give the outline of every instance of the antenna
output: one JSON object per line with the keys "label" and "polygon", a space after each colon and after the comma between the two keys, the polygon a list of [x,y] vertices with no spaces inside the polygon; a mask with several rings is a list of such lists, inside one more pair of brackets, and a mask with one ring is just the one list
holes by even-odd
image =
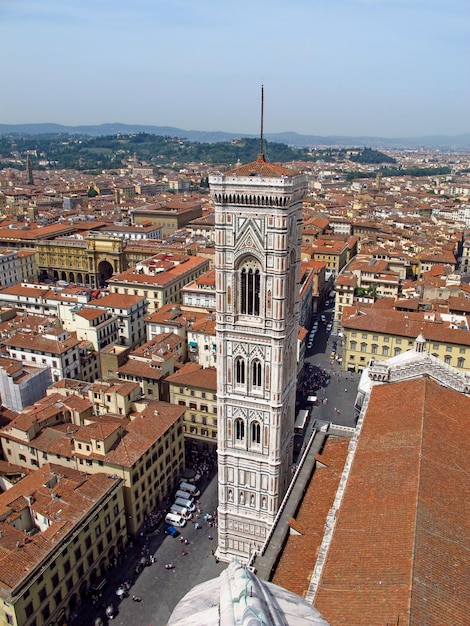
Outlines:
{"label": "antenna", "polygon": [[260,139],[260,147],[259,151],[258,160],[266,161],[265,160],[265,158],[263,148],[264,141],[263,136],[264,111],[264,85],[261,85],[261,116]]}

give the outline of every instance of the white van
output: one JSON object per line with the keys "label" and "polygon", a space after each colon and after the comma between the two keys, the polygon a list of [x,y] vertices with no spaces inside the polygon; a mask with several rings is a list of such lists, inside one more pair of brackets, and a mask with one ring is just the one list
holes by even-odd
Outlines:
{"label": "white van", "polygon": [[194,500],[190,493],[186,491],[182,490],[178,490],[175,495],[175,499],[180,498],[184,499],[194,504]]}
{"label": "white van", "polygon": [[191,514],[187,508],[176,504],[173,504],[170,509],[170,512],[179,515],[184,518],[187,519],[191,517]]}
{"label": "white van", "polygon": [[187,499],[178,497],[176,499],[174,504],[178,506],[184,507],[186,509],[190,512],[194,512],[196,508],[193,502]]}
{"label": "white van", "polygon": [[165,520],[166,523],[175,527],[180,528],[184,527],[186,525],[186,521],[181,515],[170,512],[166,515]]}
{"label": "white van", "polygon": [[180,490],[188,492],[191,496],[196,497],[200,496],[200,492],[195,485],[185,482],[181,482],[180,485]]}

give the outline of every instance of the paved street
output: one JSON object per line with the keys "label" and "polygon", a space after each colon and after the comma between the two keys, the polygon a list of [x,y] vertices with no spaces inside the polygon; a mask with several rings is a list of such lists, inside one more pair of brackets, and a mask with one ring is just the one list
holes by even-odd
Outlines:
{"label": "paved street", "polygon": [[[109,623],[118,626],[164,626],[177,603],[193,586],[218,576],[227,564],[216,563],[212,553],[217,545],[217,528],[209,528],[203,520],[203,513],[211,513],[217,508],[217,473],[212,473],[208,481],[201,481],[201,494],[200,501],[203,512],[198,520],[203,527],[198,531],[191,522],[180,533],[189,540],[189,545],[184,546],[179,539],[166,536],[162,532],[148,536],[150,551],[155,557],[155,563],[143,570],[130,590],[128,597],[119,602],[115,592],[120,582],[134,576],[134,568],[140,554],[140,548],[134,547],[128,555],[124,565],[113,570],[107,577],[109,581],[104,593],[102,601],[105,606],[111,602],[120,609],[118,615]],[[100,616],[107,625],[103,607],[92,611],[91,606],[85,606],[80,613],[78,624],[82,623],[91,626],[95,617]],[[173,570],[167,570],[164,565],[171,562],[176,566]],[[134,594],[142,598],[142,602],[135,602],[131,599]],[[186,555],[181,554],[184,547]]]}
{"label": "paved street", "polygon": [[[319,320],[319,326],[314,341],[314,345],[307,353],[306,361],[327,371],[331,375],[329,385],[318,393],[320,403],[313,408],[312,418],[328,421],[344,426],[355,427],[356,417],[354,405],[360,374],[342,371],[341,364],[336,361],[331,362],[330,355],[334,341],[337,341],[337,355],[342,356],[342,339],[327,332],[324,324]],[[332,309],[325,311],[327,320],[332,318]],[[325,397],[329,400],[327,404],[321,403]]]}

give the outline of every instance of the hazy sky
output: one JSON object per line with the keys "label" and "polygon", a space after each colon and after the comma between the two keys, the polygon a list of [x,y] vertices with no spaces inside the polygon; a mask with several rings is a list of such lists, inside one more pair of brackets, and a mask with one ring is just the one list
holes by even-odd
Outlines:
{"label": "hazy sky", "polygon": [[188,130],[218,130],[255,135],[259,131],[260,85],[265,87],[265,132],[295,131],[301,134],[399,137],[470,132],[470,0],[0,0],[0,124],[51,122],[74,125],[114,122],[178,127]]}

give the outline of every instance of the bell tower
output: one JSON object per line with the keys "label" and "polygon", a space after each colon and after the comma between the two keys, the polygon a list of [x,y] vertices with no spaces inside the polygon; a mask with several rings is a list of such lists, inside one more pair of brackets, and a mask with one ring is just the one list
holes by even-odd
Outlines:
{"label": "bell tower", "polygon": [[219,535],[218,555],[222,561],[247,561],[254,549],[262,545],[271,527],[290,480],[291,472],[297,365],[298,307],[302,203],[307,187],[306,177],[292,170],[267,162],[263,154],[261,133],[261,149],[257,160],[222,174],[214,174],[209,177],[211,195],[215,203],[217,332],[218,461]]}

